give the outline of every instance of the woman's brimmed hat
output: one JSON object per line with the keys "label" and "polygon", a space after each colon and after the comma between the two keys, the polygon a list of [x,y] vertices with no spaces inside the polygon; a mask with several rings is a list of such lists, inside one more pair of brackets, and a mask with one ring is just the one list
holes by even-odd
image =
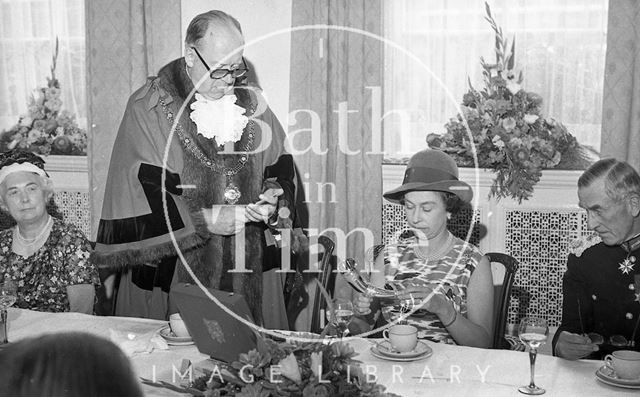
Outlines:
{"label": "woman's brimmed hat", "polygon": [[412,191],[439,191],[452,193],[458,196],[464,202],[469,203],[473,197],[473,191],[470,185],[458,179],[458,168],[453,159],[445,153],[439,150],[425,149],[413,155],[409,161],[404,176],[403,182],[401,186],[383,194],[384,198],[391,202],[400,204],[405,194]]}
{"label": "woman's brimmed hat", "polygon": [[40,157],[31,152],[18,149],[14,149],[0,154],[0,183],[2,183],[9,174],[22,171],[35,173],[42,176],[47,177],[49,176],[44,169],[44,160]]}

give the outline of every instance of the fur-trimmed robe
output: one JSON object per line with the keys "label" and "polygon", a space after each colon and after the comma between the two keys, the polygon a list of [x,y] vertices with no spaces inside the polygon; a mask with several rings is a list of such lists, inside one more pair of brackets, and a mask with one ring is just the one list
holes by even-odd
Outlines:
{"label": "fur-trimmed robe", "polygon": [[[172,235],[195,275],[208,287],[240,292],[245,296],[257,323],[262,322],[261,305],[262,286],[261,280],[265,225],[261,223],[247,223],[245,230],[245,266],[252,273],[228,273],[234,266],[236,237],[213,235],[207,229],[200,209],[224,203],[224,190],[227,184],[226,176],[206,166],[207,159],[231,169],[237,165],[240,154],[220,154],[215,142],[196,133],[196,125],[188,118],[193,97],[181,108],[194,87],[186,73],[184,59],[180,58],[162,68],[157,78],[150,78],[145,85],[131,96],[114,145],[107,182],[104,202],[93,260],[102,267],[126,267],[150,263],[164,269],[165,275],[158,277],[166,282],[176,253]],[[256,90],[236,87],[237,104],[245,108],[250,119],[240,141],[236,143],[236,151],[244,150],[251,128],[254,133],[253,149],[263,149],[248,156],[248,162],[231,178],[242,193],[237,205],[256,202],[260,193],[266,189],[263,183],[265,171],[276,176],[269,181],[281,185],[285,192],[278,204],[291,206],[295,195],[293,163],[289,155],[284,154],[284,133],[281,126]],[[205,156],[196,156],[172,129],[171,117],[177,118],[184,137],[196,143]],[[178,261],[178,277],[180,281],[189,281],[190,277]],[[163,169],[165,173],[166,213],[161,186]],[[265,149],[261,145],[264,138],[268,144]]]}

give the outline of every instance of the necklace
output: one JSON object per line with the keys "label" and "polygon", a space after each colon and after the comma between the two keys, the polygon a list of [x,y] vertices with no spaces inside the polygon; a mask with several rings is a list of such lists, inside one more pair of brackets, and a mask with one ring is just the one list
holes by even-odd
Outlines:
{"label": "necklace", "polygon": [[[180,122],[175,123],[175,118],[173,113],[162,97],[159,101],[165,116],[171,125],[176,125],[175,130],[183,146],[188,150],[205,166],[215,172],[226,176],[226,186],[224,190],[224,195],[226,204],[235,204],[241,196],[240,188],[232,181],[233,176],[239,172],[245,165],[248,161],[248,154],[253,148],[254,134],[254,121],[250,119],[246,127],[248,135],[248,139],[242,149],[243,154],[241,154],[236,164],[232,167],[228,167],[218,164],[212,159],[207,156],[187,134],[184,130]],[[251,108],[249,113],[254,114],[255,108]]]}
{"label": "necklace", "polygon": [[414,251],[417,257],[423,260],[430,261],[440,259],[445,253],[449,251],[453,242],[453,235],[447,231],[447,237],[445,242],[436,250],[425,254],[422,250],[421,246],[417,245]]}
{"label": "necklace", "polygon": [[16,224],[15,235],[21,244],[28,246],[32,246],[42,238],[49,230],[52,223],[52,217],[49,215],[46,223],[38,235],[33,238],[29,239],[25,238],[20,231],[19,225]]}

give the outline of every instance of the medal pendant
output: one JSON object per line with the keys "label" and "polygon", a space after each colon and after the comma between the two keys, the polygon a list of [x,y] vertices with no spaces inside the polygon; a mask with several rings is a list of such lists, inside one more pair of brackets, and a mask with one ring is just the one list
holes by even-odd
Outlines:
{"label": "medal pendant", "polygon": [[225,189],[224,192],[225,203],[228,204],[232,205],[236,204],[240,197],[241,197],[241,193],[237,185],[230,181],[228,181]]}

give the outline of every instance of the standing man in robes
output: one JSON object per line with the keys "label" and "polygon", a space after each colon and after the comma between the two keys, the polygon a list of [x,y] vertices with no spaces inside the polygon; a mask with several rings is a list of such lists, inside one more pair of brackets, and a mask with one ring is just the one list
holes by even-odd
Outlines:
{"label": "standing man in robes", "polygon": [[[264,256],[269,228],[279,229],[292,223],[295,192],[295,168],[291,156],[284,152],[284,131],[258,90],[243,83],[248,70],[242,51],[244,40],[239,22],[223,11],[210,11],[194,17],[186,32],[184,56],[169,63],[130,97],[113,148],[102,212],[93,259],[99,266],[122,269],[115,307],[115,315],[166,319],[175,309],[169,306],[168,295],[172,282],[192,280],[177,256],[176,244],[198,279],[207,287],[238,292],[244,295],[257,323],[270,327],[286,327],[281,283],[274,281],[263,291]],[[249,272],[230,272],[243,265]],[[235,252],[244,253],[244,258],[238,258]]]}

